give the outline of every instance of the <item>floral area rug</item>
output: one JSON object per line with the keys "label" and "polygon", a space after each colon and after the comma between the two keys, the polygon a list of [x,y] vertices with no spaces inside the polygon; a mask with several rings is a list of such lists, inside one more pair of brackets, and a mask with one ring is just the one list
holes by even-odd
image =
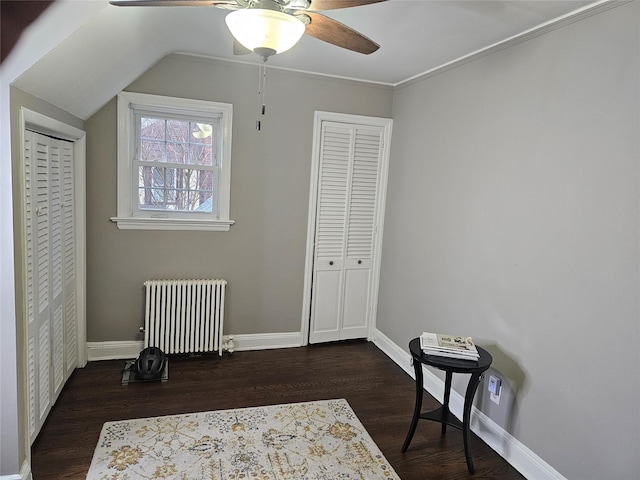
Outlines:
{"label": "floral area rug", "polygon": [[206,412],[104,423],[86,480],[172,479],[190,480],[399,480],[398,476],[368,434],[345,399]]}

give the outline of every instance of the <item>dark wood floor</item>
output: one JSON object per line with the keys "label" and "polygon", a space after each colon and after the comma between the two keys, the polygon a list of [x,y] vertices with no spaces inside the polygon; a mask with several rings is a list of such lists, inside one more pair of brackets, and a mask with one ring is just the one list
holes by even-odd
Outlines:
{"label": "dark wood floor", "polygon": [[[524,478],[476,436],[472,437],[472,451],[476,472],[472,477],[467,471],[461,431],[450,427],[444,437],[440,435],[440,424],[421,420],[409,450],[404,455],[400,452],[413,412],[415,391],[413,380],[373,344],[365,341],[351,341],[290,349],[238,352],[221,358],[216,355],[169,359],[169,381],[120,385],[125,360],[92,362],[72,375],[51,412],[32,448],[32,473],[35,480],[85,479],[103,423],[109,421],[203,411],[336,398],[345,398],[383,453],[403,480],[429,480],[465,478],[510,480]],[[440,404],[426,393],[422,411],[435,408]]]}

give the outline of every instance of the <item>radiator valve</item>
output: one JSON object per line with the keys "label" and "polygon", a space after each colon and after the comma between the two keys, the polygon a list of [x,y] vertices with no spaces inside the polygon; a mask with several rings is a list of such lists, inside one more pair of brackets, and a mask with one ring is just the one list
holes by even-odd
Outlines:
{"label": "radiator valve", "polygon": [[235,347],[234,336],[232,335],[226,335],[228,336],[223,336],[223,343],[222,347],[223,351],[228,351],[226,352],[233,353],[235,349]]}

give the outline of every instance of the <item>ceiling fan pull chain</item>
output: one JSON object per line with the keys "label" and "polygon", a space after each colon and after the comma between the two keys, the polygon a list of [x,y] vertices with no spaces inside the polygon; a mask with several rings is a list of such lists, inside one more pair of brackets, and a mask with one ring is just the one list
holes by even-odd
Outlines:
{"label": "ceiling fan pull chain", "polygon": [[[266,67],[265,62],[259,65],[258,92],[260,107],[260,115],[264,117],[266,110]],[[259,131],[261,130],[261,121],[259,118],[256,122],[256,130]]]}
{"label": "ceiling fan pull chain", "polygon": [[[258,76],[258,100],[260,104],[261,91],[262,83],[261,84],[262,72],[262,64],[259,65]],[[259,131],[261,130],[261,123],[260,119],[256,119],[256,130]]]}
{"label": "ceiling fan pull chain", "polygon": [[261,114],[265,116],[266,104],[266,61],[262,66],[263,71],[262,72],[262,101]]}

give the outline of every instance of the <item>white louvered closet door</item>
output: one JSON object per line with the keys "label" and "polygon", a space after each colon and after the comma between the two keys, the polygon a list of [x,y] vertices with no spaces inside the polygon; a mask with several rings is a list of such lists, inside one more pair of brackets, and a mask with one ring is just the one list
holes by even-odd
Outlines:
{"label": "white louvered closet door", "polygon": [[27,334],[29,418],[29,428],[30,438],[34,439],[41,427],[52,405],[51,390],[51,311],[50,284],[50,238],[49,149],[48,138],[44,141],[31,131],[25,133],[25,196],[26,260],[27,326]]}
{"label": "white louvered closet door", "polygon": [[62,263],[63,300],[63,328],[64,350],[63,366],[64,381],[66,381],[78,364],[78,328],[76,271],[77,267],[76,250],[75,196],[74,181],[75,177],[74,166],[73,145],[68,142],[62,142],[62,209],[61,213]]}
{"label": "white louvered closet door", "polygon": [[315,246],[309,342],[313,343],[367,337],[369,333],[369,324],[371,301],[371,282],[377,219],[380,168],[384,133],[382,127],[323,121],[320,142],[320,151]]}
{"label": "white louvered closet door", "polygon": [[[69,142],[55,139],[29,131],[25,131],[24,219],[25,225],[25,271],[27,338],[28,414],[30,439],[34,440],[60,391],[76,364],[77,346],[75,307],[75,279],[73,273],[75,269],[73,191],[73,145]],[[69,359],[73,360],[72,364],[67,363]]]}

